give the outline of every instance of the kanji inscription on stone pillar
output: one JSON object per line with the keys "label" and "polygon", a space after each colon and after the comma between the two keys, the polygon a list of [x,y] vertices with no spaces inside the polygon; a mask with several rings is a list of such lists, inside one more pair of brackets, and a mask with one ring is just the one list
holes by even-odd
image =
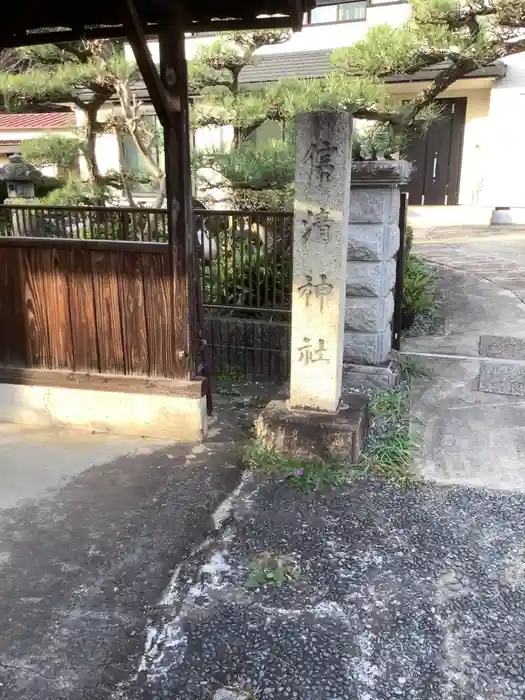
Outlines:
{"label": "kanji inscription on stone pillar", "polygon": [[291,382],[290,407],[335,412],[339,406],[341,395],[343,356],[346,278],[350,192],[352,117],[348,112],[325,112],[300,114],[297,120],[297,149],[294,218]]}

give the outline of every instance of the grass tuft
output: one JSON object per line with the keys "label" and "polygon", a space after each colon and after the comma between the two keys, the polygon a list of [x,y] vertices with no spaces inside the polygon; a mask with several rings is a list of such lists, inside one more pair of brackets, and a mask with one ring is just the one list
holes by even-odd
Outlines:
{"label": "grass tuft", "polygon": [[348,483],[352,475],[352,468],[337,461],[316,459],[309,461],[304,459],[284,456],[267,447],[259,439],[253,439],[247,446],[244,456],[250,467],[263,470],[268,475],[286,480],[290,485],[306,493],[332,488],[342,487]]}
{"label": "grass tuft", "polygon": [[250,563],[248,576],[243,586],[248,589],[256,589],[266,585],[272,585],[281,586],[285,583],[297,581],[300,577],[301,573],[300,569],[292,558],[286,556],[274,554],[269,552],[264,552]]}
{"label": "grass tuft", "polygon": [[419,445],[409,434],[408,430],[404,425],[400,425],[381,438],[366,451],[362,457],[361,464],[365,472],[385,479],[400,486],[413,486],[417,481],[416,475],[413,468],[413,464],[416,451]]}
{"label": "grass tuft", "polygon": [[410,394],[409,389],[377,392],[371,396],[369,407],[370,415],[373,423],[371,433],[361,461],[361,465],[366,473],[376,475],[400,486],[406,486],[413,485],[417,480],[413,467],[414,459],[419,445],[410,432]]}
{"label": "grass tuft", "polygon": [[403,374],[407,380],[421,378],[432,378],[436,375],[433,370],[425,366],[415,359],[409,356],[396,352],[394,352],[394,358],[399,365]]}

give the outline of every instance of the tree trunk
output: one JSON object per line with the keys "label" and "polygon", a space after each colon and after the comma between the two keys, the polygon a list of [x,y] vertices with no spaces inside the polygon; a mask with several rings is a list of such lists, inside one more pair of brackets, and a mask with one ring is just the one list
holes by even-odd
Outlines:
{"label": "tree trunk", "polygon": [[97,126],[97,118],[98,106],[94,109],[91,104],[86,111],[85,136],[84,154],[89,173],[90,183],[99,185],[103,183],[96,157],[96,139],[98,131]]}

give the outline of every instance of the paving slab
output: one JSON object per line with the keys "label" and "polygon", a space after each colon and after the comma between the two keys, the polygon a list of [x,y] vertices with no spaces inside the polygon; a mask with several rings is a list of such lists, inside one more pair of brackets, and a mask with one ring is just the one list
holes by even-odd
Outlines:
{"label": "paving slab", "polygon": [[525,339],[521,338],[516,338],[504,336],[482,335],[480,338],[479,352],[480,356],[512,360],[525,360]]}
{"label": "paving slab", "polygon": [[471,360],[418,358],[419,362],[433,372],[433,378],[415,381],[413,392],[413,429],[421,444],[417,462],[419,471],[425,479],[442,484],[456,484],[486,488],[525,492],[525,398],[495,395],[478,391],[479,376],[482,363],[478,360]]}

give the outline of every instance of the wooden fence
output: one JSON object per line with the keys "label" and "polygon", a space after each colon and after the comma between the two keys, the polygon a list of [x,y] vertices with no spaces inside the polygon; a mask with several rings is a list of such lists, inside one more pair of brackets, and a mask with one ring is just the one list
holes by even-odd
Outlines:
{"label": "wooden fence", "polygon": [[73,371],[155,376],[169,378],[177,376],[177,361],[173,344],[172,272],[167,246],[160,244],[84,241],[69,241],[14,238],[2,240],[0,247],[0,362],[7,366],[46,369],[65,369]]}
{"label": "wooden fence", "polygon": [[[177,294],[166,237],[166,210],[97,207],[44,207],[36,205],[9,205],[0,207],[0,329],[0,366],[171,378],[178,376],[173,329],[173,294]],[[201,297],[204,304],[204,331],[210,350],[212,370],[217,375],[286,379],[289,372],[292,214],[285,212],[234,212],[201,210],[196,212],[197,248],[200,257]]]}

